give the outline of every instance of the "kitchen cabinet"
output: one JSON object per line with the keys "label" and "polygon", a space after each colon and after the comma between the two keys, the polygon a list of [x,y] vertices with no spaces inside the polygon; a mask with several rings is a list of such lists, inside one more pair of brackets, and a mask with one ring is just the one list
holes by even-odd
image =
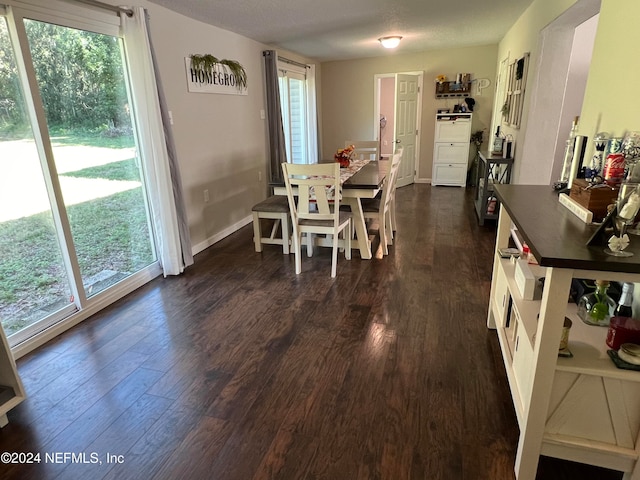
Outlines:
{"label": "kitchen cabinet", "polygon": [[437,114],[434,141],[433,165],[431,185],[465,186],[468,167],[472,113],[456,113],[454,114]]}
{"label": "kitchen cabinet", "polygon": [[[535,480],[539,455],[550,456],[612,469],[624,472],[624,480],[640,479],[639,453],[640,417],[640,372],[617,368],[607,354],[606,328],[586,325],[577,316],[575,304],[569,304],[568,300],[572,277],[640,283],[640,241],[631,242],[632,257],[621,258],[605,255],[603,246],[586,246],[587,242],[596,227],[584,223],[559,203],[557,195],[547,186],[533,186],[497,184],[494,191],[501,203],[487,322],[488,327],[496,330],[520,431],[514,471],[518,480]],[[545,277],[541,300],[525,300],[516,281],[515,261],[499,257],[497,249],[507,247],[514,227],[530,248],[539,264],[528,267],[536,277]],[[572,320],[568,348],[574,356],[570,358],[558,357],[558,350],[565,316]]]}

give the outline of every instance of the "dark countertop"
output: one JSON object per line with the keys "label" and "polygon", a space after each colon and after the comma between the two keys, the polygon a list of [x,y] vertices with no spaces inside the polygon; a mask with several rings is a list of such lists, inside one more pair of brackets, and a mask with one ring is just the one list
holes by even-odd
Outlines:
{"label": "dark countertop", "polygon": [[541,266],[615,272],[640,273],[640,236],[630,235],[630,244],[626,250],[635,254],[631,257],[614,257],[603,252],[607,244],[587,246],[587,242],[597,229],[597,225],[587,225],[559,203],[558,196],[550,186],[516,185],[495,185],[496,194]]}
{"label": "dark countertop", "polygon": [[478,151],[479,155],[484,159],[488,161],[497,162],[501,162],[508,163],[513,161],[513,157],[509,157],[505,158],[500,154],[501,155],[495,155],[489,151]]}

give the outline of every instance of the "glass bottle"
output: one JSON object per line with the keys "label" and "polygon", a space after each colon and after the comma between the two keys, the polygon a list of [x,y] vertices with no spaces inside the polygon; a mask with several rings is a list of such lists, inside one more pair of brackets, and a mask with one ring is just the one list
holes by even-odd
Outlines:
{"label": "glass bottle", "polygon": [[575,138],[577,135],[578,128],[579,116],[574,117],[568,138],[566,142],[565,154],[562,169],[560,182],[564,183],[568,183],[572,180],[571,175],[571,171],[574,158],[573,159]]}
{"label": "glass bottle", "polygon": [[502,155],[503,151],[503,142],[504,140],[500,133],[500,126],[497,126],[495,135],[493,141],[493,146],[492,151],[491,153],[495,155]]}
{"label": "glass bottle", "polygon": [[632,318],[632,307],[633,299],[634,283],[623,282],[622,293],[619,301],[614,311],[614,316],[621,317],[625,317]]}
{"label": "glass bottle", "polygon": [[583,295],[579,300],[577,313],[584,323],[591,325],[602,326],[608,327],[611,318],[616,307],[616,303],[607,293],[609,286],[609,281],[596,280],[596,291]]}

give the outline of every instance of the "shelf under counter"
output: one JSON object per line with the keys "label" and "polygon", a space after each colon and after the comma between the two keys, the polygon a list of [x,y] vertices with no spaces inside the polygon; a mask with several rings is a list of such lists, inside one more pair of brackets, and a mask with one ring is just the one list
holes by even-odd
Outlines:
{"label": "shelf under counter", "polygon": [[[572,321],[569,337],[569,349],[574,357],[558,357],[557,370],[616,378],[640,383],[640,372],[617,368],[607,353],[610,348],[606,345],[607,327],[587,325],[580,318],[577,313],[577,305],[573,303],[567,303],[566,317]],[[541,300],[524,300],[519,292],[514,278],[515,267],[509,260],[500,258],[499,263],[505,275],[511,298],[514,306],[518,311],[531,346],[533,348],[538,321],[538,314],[541,308]],[[544,276],[545,268],[535,265],[529,265],[536,277]]]}

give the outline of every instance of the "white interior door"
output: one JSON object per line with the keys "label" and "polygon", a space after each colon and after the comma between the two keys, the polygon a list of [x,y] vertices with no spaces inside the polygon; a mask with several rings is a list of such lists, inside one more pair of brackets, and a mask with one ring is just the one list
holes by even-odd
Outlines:
{"label": "white interior door", "polygon": [[419,76],[407,74],[396,74],[395,91],[395,133],[394,137],[397,146],[402,146],[404,149],[397,182],[398,187],[409,185],[414,182],[417,136],[417,109],[419,92],[418,87]]}

